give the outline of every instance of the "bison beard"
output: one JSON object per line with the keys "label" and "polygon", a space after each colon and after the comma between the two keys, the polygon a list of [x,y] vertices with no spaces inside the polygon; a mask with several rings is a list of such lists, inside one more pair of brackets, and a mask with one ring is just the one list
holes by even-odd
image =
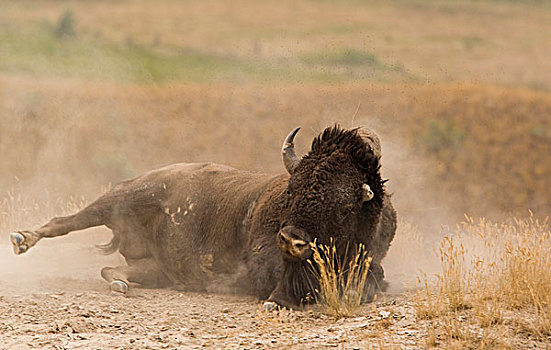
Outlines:
{"label": "bison beard", "polygon": [[293,130],[285,140],[282,151],[284,164],[288,174],[274,176],[247,172],[216,164],[174,164],[121,183],[76,214],[66,217],[55,218],[37,230],[13,232],[10,237],[16,254],[25,253],[42,238],[59,236],[94,226],[105,225],[113,231],[113,241],[98,248],[109,254],[118,250],[126,260],[127,266],[102,268],[101,274],[113,290],[125,293],[130,286],[153,287],[178,287],[186,290],[205,291],[212,285],[230,281],[227,291],[253,294],[286,307],[295,307],[315,299],[319,286],[308,261],[311,255],[310,244],[315,241],[322,244],[335,243],[339,257],[353,257],[353,248],[363,243],[372,256],[367,294],[371,296],[376,288],[384,287],[382,263],[396,230],[396,214],[385,191],[380,174],[380,144],[376,135],[367,129],[344,130],[336,126],[328,128],[313,141],[311,151],[301,159],[295,154],[293,140],[299,128]]}

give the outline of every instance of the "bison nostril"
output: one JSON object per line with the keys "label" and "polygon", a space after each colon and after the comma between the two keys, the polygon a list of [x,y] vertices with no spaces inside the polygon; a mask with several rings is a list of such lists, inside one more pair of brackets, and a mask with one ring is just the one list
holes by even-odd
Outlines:
{"label": "bison nostril", "polygon": [[285,235],[286,234],[281,231],[280,231],[278,235],[278,237],[280,241],[281,242],[286,244],[291,239]]}
{"label": "bison nostril", "polygon": [[308,244],[306,242],[300,241],[298,242],[296,242],[294,243],[295,247],[302,249],[303,248],[307,246]]}

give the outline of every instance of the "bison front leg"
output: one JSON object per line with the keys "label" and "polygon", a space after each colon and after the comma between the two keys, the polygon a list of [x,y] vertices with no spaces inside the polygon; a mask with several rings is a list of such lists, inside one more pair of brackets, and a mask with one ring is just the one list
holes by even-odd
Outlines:
{"label": "bison front leg", "polygon": [[267,301],[264,302],[263,306],[263,310],[268,312],[274,311],[281,307],[291,309],[295,309],[300,307],[298,301],[289,296],[287,292],[284,291],[282,287],[279,284],[270,296]]}
{"label": "bison front leg", "polygon": [[319,289],[319,284],[305,261],[301,261],[295,262],[285,261],[281,277],[276,286],[263,306],[264,310],[271,311],[279,306],[289,308],[300,308],[306,304],[313,302],[315,298],[316,289]]}
{"label": "bison front leg", "polygon": [[381,265],[377,263],[372,263],[369,269],[368,275],[363,296],[362,297],[362,302],[365,303],[371,302],[375,300],[375,294],[383,292],[387,289],[387,283],[384,279],[384,271]]}

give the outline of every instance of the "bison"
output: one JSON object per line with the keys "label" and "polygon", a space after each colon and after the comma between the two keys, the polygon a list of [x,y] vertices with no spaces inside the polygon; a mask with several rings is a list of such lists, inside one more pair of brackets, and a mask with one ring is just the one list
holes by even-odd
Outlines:
{"label": "bison", "polygon": [[326,129],[314,139],[309,153],[300,158],[295,153],[293,140],[300,128],[293,129],[283,142],[282,157],[287,172],[276,176],[237,170],[227,166],[210,163],[186,163],[170,165],[120,183],[76,214],[64,217],[57,217],[35,231],[18,231],[10,234],[15,254],[25,253],[41,239],[65,235],[73,231],[104,225],[112,230],[113,238],[109,243],[97,247],[106,253],[119,252],[126,259],[127,266],[103,267],[101,274],[113,291],[125,293],[133,286],[153,288],[176,287],[191,291],[206,291],[210,284],[231,281],[231,291],[252,294],[274,305],[297,307],[315,299],[319,285],[312,268],[312,243],[335,244],[340,257],[351,256],[350,249],[362,243],[372,256],[367,287],[371,296],[377,288],[384,289],[382,262],[396,231],[396,215],[380,174],[381,149],[378,137],[366,128],[347,130],[336,125]]}

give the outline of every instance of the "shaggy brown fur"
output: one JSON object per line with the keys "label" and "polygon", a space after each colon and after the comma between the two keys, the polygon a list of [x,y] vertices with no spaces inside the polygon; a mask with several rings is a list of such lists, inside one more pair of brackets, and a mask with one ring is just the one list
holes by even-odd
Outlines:
{"label": "shaggy brown fur", "polygon": [[[380,149],[372,146],[365,136],[363,129],[345,130],[335,126],[327,129],[313,141],[311,151],[301,159],[293,173],[276,176],[250,173],[215,164],[175,164],[121,183],[75,215],[54,219],[35,231],[20,231],[11,235],[16,254],[24,253],[42,238],[59,236],[92,226],[105,225],[113,230],[113,240],[100,248],[109,253],[119,250],[129,265],[102,269],[102,276],[116,288],[129,283],[149,287],[175,286],[194,291],[213,290],[213,286],[225,285],[225,292],[250,293],[288,307],[296,306],[315,297],[317,283],[305,259],[292,258],[278,247],[277,241],[281,234],[308,242],[330,243],[334,239],[341,256],[350,256],[349,248],[362,242],[374,256],[370,288],[383,283],[383,271],[380,265],[394,235],[396,218],[380,176]],[[368,184],[374,195],[368,202],[362,199],[362,184]]]}
{"label": "shaggy brown fur", "polygon": [[[248,266],[254,270],[249,273],[254,286],[259,286],[255,293],[283,305],[294,305],[313,298],[319,288],[306,260],[299,261],[283,259],[283,262],[269,257],[278,255],[273,248],[274,237],[280,228],[293,227],[296,236],[303,232],[300,238],[311,242],[315,239],[319,243],[329,245],[333,239],[341,258],[354,256],[354,252],[349,249],[362,243],[374,257],[369,287],[371,295],[375,286],[383,286],[383,271],[380,263],[386,252],[394,235],[396,218],[395,213],[385,192],[380,173],[379,155],[374,154],[356,130],[345,130],[335,127],[327,129],[313,141],[311,151],[304,156],[290,178],[284,177],[272,185],[270,190],[261,196],[253,221],[249,237],[250,260]],[[368,184],[374,193],[373,199],[363,203],[361,188],[364,183]],[[384,204],[385,210],[384,221],[380,221]],[[377,228],[388,229],[388,232],[377,232]],[[265,247],[259,250],[254,247]],[[376,251],[384,248],[384,252]]]}

